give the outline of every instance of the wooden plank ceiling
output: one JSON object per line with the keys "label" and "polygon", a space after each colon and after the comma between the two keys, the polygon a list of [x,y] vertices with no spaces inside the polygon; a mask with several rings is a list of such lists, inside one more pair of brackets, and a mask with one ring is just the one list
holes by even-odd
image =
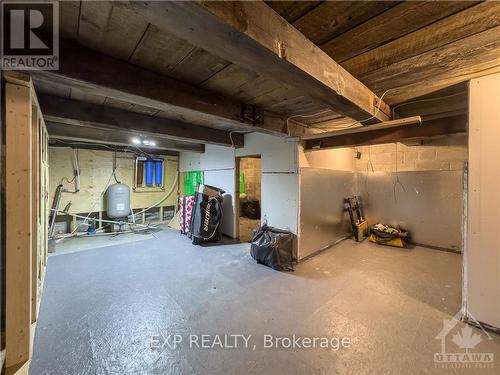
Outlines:
{"label": "wooden plank ceiling", "polygon": [[453,1],[435,2],[412,1],[402,2],[325,1],[306,4],[299,2],[266,2],[277,12],[352,74],[380,96],[386,90],[390,90],[383,99],[391,105],[401,103],[457,83],[466,81],[476,76],[500,71],[500,2]]}
{"label": "wooden plank ceiling", "polygon": [[[481,3],[464,1],[448,2],[340,1],[287,1],[283,2],[269,1],[267,4],[375,93],[380,96],[388,90],[383,100],[394,107],[419,97],[432,98],[432,93],[478,76],[500,71],[500,2]],[[312,116],[293,119],[321,129],[332,129],[352,122],[303,94],[300,90],[282,83],[279,78],[260,75],[189,43],[148,22],[126,6],[114,2],[68,1],[60,3],[60,25],[62,37],[105,54],[152,71],[263,109],[267,112],[286,118],[299,115]],[[172,118],[170,113],[161,110],[86,92],[76,88],[46,81],[36,83],[38,90],[49,94],[141,113],[156,117]],[[408,105],[405,114],[412,112]],[[454,115],[458,110],[452,105]],[[458,85],[459,91],[466,87]],[[423,110],[421,105],[414,110]]]}

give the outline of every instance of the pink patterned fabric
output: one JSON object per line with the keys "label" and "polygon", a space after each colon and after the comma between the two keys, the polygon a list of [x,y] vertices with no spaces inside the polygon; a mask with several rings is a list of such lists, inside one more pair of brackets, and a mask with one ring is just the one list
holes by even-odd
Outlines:
{"label": "pink patterned fabric", "polygon": [[195,196],[182,196],[179,198],[180,202],[180,230],[182,234],[187,234],[189,231],[193,207],[194,206]]}

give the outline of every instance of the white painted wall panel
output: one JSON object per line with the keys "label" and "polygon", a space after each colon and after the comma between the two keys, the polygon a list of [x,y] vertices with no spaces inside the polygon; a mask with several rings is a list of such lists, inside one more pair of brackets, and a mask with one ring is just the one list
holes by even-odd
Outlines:
{"label": "white painted wall panel", "polygon": [[262,176],[262,188],[261,217],[267,219],[269,225],[282,229],[286,229],[297,234],[298,212],[298,174],[274,174],[264,173]]}
{"label": "white painted wall panel", "polygon": [[469,131],[469,167],[467,236],[466,265],[466,305],[468,314],[480,321],[500,328],[500,226],[498,217],[500,213],[500,147],[498,146],[500,138],[500,108],[499,104],[500,90],[500,74],[475,79],[470,81]]}
{"label": "white painted wall panel", "polygon": [[297,141],[281,137],[258,133],[245,134],[245,147],[236,150],[236,156],[248,156],[261,155],[262,163],[262,172],[280,172],[297,173]]}
{"label": "white painted wall panel", "polygon": [[299,155],[299,167],[308,167],[326,169],[340,171],[354,171],[356,167],[353,148],[345,148],[321,150],[311,150],[305,151],[302,145],[298,149]]}
{"label": "white painted wall panel", "polygon": [[212,145],[206,145],[205,149],[205,153],[200,155],[200,162],[202,171],[203,170],[228,169],[233,168],[234,170],[235,162],[235,153],[233,148],[229,147],[218,146]]}
{"label": "white painted wall panel", "polygon": [[179,171],[181,172],[192,171],[200,170],[201,168],[200,159],[200,155],[202,154],[190,152],[180,152],[179,155]]}

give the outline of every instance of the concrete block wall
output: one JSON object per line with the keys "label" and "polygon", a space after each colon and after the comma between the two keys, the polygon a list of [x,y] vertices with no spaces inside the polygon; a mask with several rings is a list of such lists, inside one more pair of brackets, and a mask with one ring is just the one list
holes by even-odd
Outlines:
{"label": "concrete block wall", "polygon": [[240,158],[240,173],[244,173],[245,188],[245,192],[249,200],[261,200],[261,158],[248,158]]}
{"label": "concrete block wall", "polygon": [[401,171],[428,171],[443,170],[447,171],[458,170],[462,170],[464,162],[467,160],[467,140],[466,136],[456,136],[433,140],[428,140],[421,144],[409,145],[399,143],[383,144],[379,145],[356,147],[361,154],[361,159],[355,159],[356,171],[360,173],[373,172],[390,172]]}

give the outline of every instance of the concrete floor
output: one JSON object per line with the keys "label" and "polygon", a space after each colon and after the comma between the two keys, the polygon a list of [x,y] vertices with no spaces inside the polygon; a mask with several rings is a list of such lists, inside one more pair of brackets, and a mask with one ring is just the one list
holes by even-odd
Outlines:
{"label": "concrete floor", "polygon": [[[34,375],[51,374],[388,374],[446,373],[495,374],[500,366],[500,338],[485,339],[469,352],[492,352],[496,357],[495,369],[467,369],[463,370],[435,368],[434,353],[441,350],[440,341],[434,337],[443,329],[443,319],[449,319],[460,307],[460,255],[421,248],[405,250],[374,245],[366,241],[360,244],[348,240],[299,265],[294,273],[280,273],[255,263],[249,255],[249,243],[207,247],[193,246],[186,237],[173,230],[166,230],[156,234],[157,238],[50,257],[48,265],[30,372]],[[294,334],[304,337],[350,338],[349,348],[281,348],[264,349],[264,334],[290,337]],[[247,349],[239,339],[239,349],[189,348],[189,334],[252,335]],[[463,352],[452,341],[452,331],[446,341],[447,352]],[[172,349],[172,337],[167,341],[157,335],[182,336],[182,342]],[[486,337],[476,328],[472,332]],[[455,329],[465,327],[460,322]]]}

